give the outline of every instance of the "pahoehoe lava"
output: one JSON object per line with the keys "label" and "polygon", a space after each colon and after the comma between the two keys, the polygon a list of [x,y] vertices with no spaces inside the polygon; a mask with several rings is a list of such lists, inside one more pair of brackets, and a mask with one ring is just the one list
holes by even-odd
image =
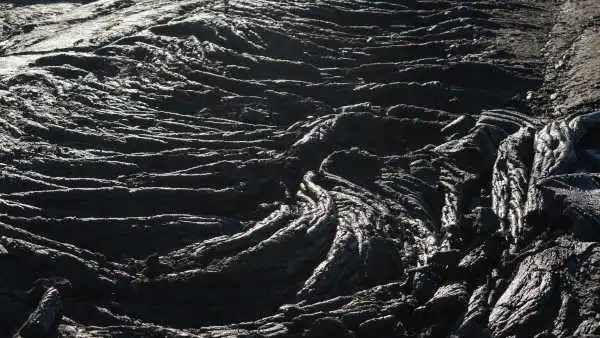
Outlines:
{"label": "pahoehoe lava", "polygon": [[600,25],[600,4],[595,0],[380,0],[234,0],[228,1],[170,0],[9,1],[0,5],[0,337],[527,337],[600,336]]}

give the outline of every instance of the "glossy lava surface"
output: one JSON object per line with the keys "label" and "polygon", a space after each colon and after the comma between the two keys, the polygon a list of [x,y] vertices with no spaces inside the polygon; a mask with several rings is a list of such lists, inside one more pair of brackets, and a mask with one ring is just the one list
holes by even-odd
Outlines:
{"label": "glossy lava surface", "polygon": [[448,337],[538,337],[600,334],[600,142],[600,72],[600,5],[593,1],[406,0],[402,1],[211,1],[184,0],[10,1],[0,4],[0,297],[0,330],[7,337],[197,337]]}

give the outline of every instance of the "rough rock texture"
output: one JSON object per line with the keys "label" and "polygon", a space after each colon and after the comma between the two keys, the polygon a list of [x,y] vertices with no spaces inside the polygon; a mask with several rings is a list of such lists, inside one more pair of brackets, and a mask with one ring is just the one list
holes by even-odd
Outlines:
{"label": "rough rock texture", "polygon": [[0,3],[0,264],[0,336],[43,337],[448,337],[562,337],[600,334],[600,194],[599,25],[600,5],[595,1],[459,0],[353,1],[265,1],[137,0],[55,1],[11,0]]}

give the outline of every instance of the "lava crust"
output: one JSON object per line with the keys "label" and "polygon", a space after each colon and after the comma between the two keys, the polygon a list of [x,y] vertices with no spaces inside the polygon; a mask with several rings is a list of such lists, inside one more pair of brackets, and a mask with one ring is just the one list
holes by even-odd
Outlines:
{"label": "lava crust", "polygon": [[600,37],[600,4],[595,0],[410,0],[398,1],[152,0],[10,1],[0,3],[0,267],[0,337],[559,337],[600,335]]}

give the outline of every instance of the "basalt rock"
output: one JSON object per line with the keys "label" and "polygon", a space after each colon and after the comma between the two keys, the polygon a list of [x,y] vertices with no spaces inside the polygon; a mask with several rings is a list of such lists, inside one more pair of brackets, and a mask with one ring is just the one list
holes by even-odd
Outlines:
{"label": "basalt rock", "polygon": [[59,293],[55,288],[49,288],[44,294],[39,304],[30,315],[18,332],[19,336],[24,338],[31,337],[43,337],[55,335],[62,316],[62,306]]}
{"label": "basalt rock", "polygon": [[0,337],[396,337],[563,337],[599,334],[600,142],[599,4],[594,1],[465,0],[355,1],[203,1],[196,0],[10,1],[0,3],[0,268]]}

